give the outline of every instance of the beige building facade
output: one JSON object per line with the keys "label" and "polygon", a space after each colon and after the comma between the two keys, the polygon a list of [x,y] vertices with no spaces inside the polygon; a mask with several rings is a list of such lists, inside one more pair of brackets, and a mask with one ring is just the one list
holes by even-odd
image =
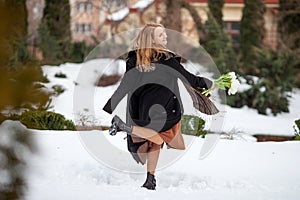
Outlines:
{"label": "beige building facade", "polygon": [[[240,27],[240,23],[242,16],[244,5],[243,0],[226,0],[222,11],[225,30],[233,41],[233,45],[238,45],[240,36],[240,32],[239,31]],[[264,17],[265,21],[265,45],[271,48],[276,48],[277,42],[277,19],[276,15],[279,5],[278,0],[265,0],[266,10]],[[183,19],[182,23],[184,23],[183,32],[196,40],[199,40],[196,33],[196,29],[191,17],[186,10],[182,9],[182,13]],[[188,2],[190,2],[197,10],[203,21],[207,21],[207,15],[208,7],[207,0],[192,0]]]}
{"label": "beige building facade", "polygon": [[[110,10],[101,8],[101,1],[97,0],[89,0],[99,8],[90,13],[91,17],[87,18],[82,14],[79,15],[75,5],[85,0],[72,0],[72,20],[73,26],[72,24],[73,41],[92,41],[88,36],[93,36],[100,41],[104,40],[117,33],[131,29],[141,27],[148,22],[155,22],[160,23],[165,11],[165,7],[161,0],[139,0],[125,1],[123,7]],[[244,5],[242,0],[226,0],[223,9],[223,18],[225,29],[232,40],[234,45],[238,45],[240,34],[239,35],[240,22]],[[276,48],[277,40],[277,28],[276,15],[278,7],[278,0],[265,0],[266,9],[265,18],[265,28],[266,32],[265,39],[265,45],[266,45],[272,48]],[[182,33],[194,40],[199,41],[194,22],[188,11],[185,9],[181,9],[182,24],[184,24]],[[196,8],[204,23],[207,19],[207,11],[208,9],[207,0],[191,0],[190,3]],[[79,31],[76,24],[85,20],[89,21],[92,31],[86,34]]]}
{"label": "beige building facade", "polygon": [[[91,44],[105,40],[117,33],[132,29],[141,27],[148,22],[155,22],[160,23],[165,13],[165,7],[161,0],[69,0],[71,11],[71,27],[72,41],[77,42],[84,41]],[[223,11],[223,18],[225,30],[231,38],[234,45],[238,45],[240,22],[244,5],[242,0],[225,0]],[[276,15],[279,4],[277,0],[265,0],[266,9],[265,18],[265,28],[266,32],[265,39],[265,44],[272,48],[276,48],[277,40],[277,26]],[[28,32],[33,38],[37,38],[37,30],[43,11],[45,4],[45,0],[27,0],[28,18]],[[181,12],[183,28],[182,33],[186,36],[196,41],[199,41],[194,22],[187,9],[181,9]],[[196,8],[204,23],[207,19],[207,11],[208,9],[207,0],[186,0]]]}
{"label": "beige building facade", "polygon": [[93,43],[93,37],[97,38],[98,34],[98,28],[101,23],[103,23],[103,17],[101,11],[101,1],[99,0],[70,0],[71,20],[71,30],[72,40],[75,41],[85,41],[88,43]]}

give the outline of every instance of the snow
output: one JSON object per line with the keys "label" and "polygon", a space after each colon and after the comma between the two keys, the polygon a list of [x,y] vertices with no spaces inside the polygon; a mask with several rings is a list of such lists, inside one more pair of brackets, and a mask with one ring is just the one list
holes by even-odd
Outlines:
{"label": "snow", "polygon": [[[125,133],[120,133],[113,137],[108,135],[107,131],[51,131],[31,130],[37,145],[38,153],[27,157],[28,168],[26,176],[28,188],[25,194],[24,200],[81,199],[89,200],[100,199],[205,199],[226,199],[235,200],[246,199],[295,200],[299,198],[300,188],[300,175],[297,170],[300,166],[299,154],[300,150],[300,143],[296,141],[257,143],[250,139],[252,134],[263,133],[283,135],[293,135],[293,127],[294,120],[299,119],[300,91],[295,89],[290,102],[290,113],[276,115],[259,115],[256,110],[245,107],[239,109],[217,104],[221,110],[223,122],[220,126],[220,131],[241,133],[242,140],[232,140],[220,139],[209,155],[204,159],[198,159],[205,139],[183,135],[188,149],[182,151],[163,148],[156,173],[157,191],[149,191],[140,187],[145,180],[145,166],[137,165],[126,149]],[[119,84],[103,88],[93,86],[95,82],[102,74],[124,73],[125,64],[122,60],[114,61],[107,59],[98,59],[79,64],[66,63],[59,66],[44,66],[43,71],[51,82],[44,85],[50,90],[53,85],[59,84],[66,88],[65,92],[52,100],[53,111],[63,114],[67,119],[78,120],[79,113],[93,117],[96,123],[103,125],[109,125],[112,116],[102,111],[102,107]],[[124,118],[126,102],[123,100],[114,112]],[[67,74],[67,79],[55,78],[54,75],[60,72]],[[185,92],[181,93],[184,102],[190,104]],[[213,128],[213,119],[208,117],[208,128]],[[186,112],[195,112],[189,107],[185,107]]]}
{"label": "snow", "polygon": [[121,20],[126,17],[129,13],[129,9],[130,8],[127,7],[123,8],[119,10],[118,11],[111,14],[107,16],[107,19],[114,21],[118,21]]}
{"label": "snow", "polygon": [[[163,199],[167,198],[178,199],[270,199],[298,199],[300,190],[299,174],[297,170],[300,166],[300,161],[297,154],[300,150],[299,142],[286,142],[278,143],[272,142],[260,143],[241,141],[221,140],[211,154],[204,160],[198,160],[199,151],[204,140],[198,137],[181,158],[169,166],[158,170],[156,174],[158,186],[156,191],[149,191],[140,187],[145,179],[144,173],[130,173],[112,169],[95,160],[85,149],[77,133],[69,131],[35,131],[33,133],[38,143],[39,153],[29,159],[29,172],[27,176],[29,180],[28,190],[25,199],[31,200],[48,199],[84,199],[88,200],[99,199]],[[107,135],[106,131],[86,131],[81,134],[98,136],[103,134]],[[121,165],[125,165],[121,155],[117,156],[113,154],[110,158]],[[124,134],[118,136],[122,146],[125,142],[121,139]],[[103,148],[104,153],[111,155],[109,151]],[[160,161],[166,158],[162,153]],[[185,140],[190,136],[184,136]],[[167,149],[161,151],[173,151]]]}
{"label": "snow", "polygon": [[141,10],[145,8],[149,5],[155,1],[153,0],[141,0],[139,1],[130,7],[136,9],[141,9]]}
{"label": "snow", "polygon": [[[128,15],[130,11],[128,7],[125,7],[113,13],[108,15],[107,18],[108,20],[115,21],[119,21],[123,19]],[[152,3],[153,3],[153,0],[141,0],[129,7],[133,9],[138,9],[142,10],[148,6]]]}

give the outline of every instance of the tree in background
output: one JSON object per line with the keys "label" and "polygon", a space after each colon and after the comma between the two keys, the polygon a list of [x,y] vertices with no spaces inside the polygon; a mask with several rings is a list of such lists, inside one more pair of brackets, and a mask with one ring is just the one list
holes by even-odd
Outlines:
{"label": "tree in background", "polygon": [[[237,56],[233,53],[232,45],[229,38],[223,29],[222,13],[222,9],[224,4],[224,0],[212,0],[208,1],[208,3],[210,10],[208,13],[208,18],[207,29],[204,28],[203,21],[200,16],[196,8],[189,3],[183,0],[163,0],[166,10],[162,23],[167,28],[176,31],[181,32],[183,26],[181,19],[181,8],[186,9],[190,14],[195,24],[197,32],[199,38],[199,42],[213,58],[214,61],[221,72],[222,73],[231,70],[235,69],[237,62]],[[202,48],[198,49],[191,48],[187,53],[194,62],[198,60],[203,60],[203,58],[199,58],[199,54],[204,50]],[[168,34],[169,46],[175,43],[178,47],[181,41],[178,41],[178,38],[173,39]],[[184,50],[178,49],[182,53],[184,53]],[[194,55],[198,56],[197,58]]]}
{"label": "tree in background", "polygon": [[244,0],[243,17],[242,15],[240,30],[240,38],[241,58],[243,69],[246,73],[254,74],[258,73],[256,66],[256,53],[255,48],[262,48],[264,44],[263,42],[264,38],[265,31],[264,26],[264,14],[266,10],[263,0]]}
{"label": "tree in background", "polygon": [[[207,35],[205,43],[205,46],[208,52],[214,56],[212,57],[217,57],[220,52],[221,48],[225,41],[223,41],[223,44],[216,45],[215,41],[221,38],[223,39],[225,34],[224,33],[223,28],[224,30],[223,22],[222,17],[223,19],[222,9],[224,5],[224,0],[208,0],[208,6],[209,10],[207,14],[208,15],[207,26]],[[220,40],[219,43],[221,42]]]}
{"label": "tree in background", "polygon": [[182,24],[181,21],[182,17],[181,12],[181,4],[176,0],[163,0],[165,4],[166,8],[166,17],[164,17],[161,23],[164,24],[165,27],[172,30],[177,30],[175,31],[181,32],[182,28]]}
{"label": "tree in background", "polygon": [[[298,62],[292,50],[294,43],[299,42],[296,38],[291,37],[289,35],[297,35],[290,32],[292,30],[298,29],[299,23],[294,24],[294,21],[297,21],[297,17],[288,16],[287,13],[295,13],[294,11],[290,12],[289,9],[297,7],[292,5],[287,6],[285,1],[281,7],[279,17],[279,27],[280,37],[285,39],[280,42],[281,50],[274,51],[270,49],[264,48],[263,44],[264,28],[263,15],[264,11],[261,0],[251,1],[245,0],[245,6],[243,13],[241,28],[241,48],[242,58],[243,76],[250,87],[246,90],[233,97],[234,96],[227,97],[227,103],[232,106],[237,107],[247,106],[255,109],[261,114],[267,114],[271,113],[275,115],[282,112],[289,112],[289,94],[295,85],[295,66]],[[293,46],[286,47],[291,44]],[[292,41],[288,39],[293,38]],[[249,74],[254,76],[249,76]]]}
{"label": "tree in background", "polygon": [[279,42],[279,50],[283,52],[288,52],[291,54],[295,55],[297,57],[298,63],[296,64],[296,68],[297,72],[296,79],[297,86],[300,87],[300,2],[296,0],[280,0],[279,3],[278,24]]}
{"label": "tree in background", "polygon": [[249,89],[240,92],[236,95],[227,97],[227,104],[234,107],[240,107],[247,106],[256,109],[258,113],[267,115],[271,113],[275,115],[282,112],[289,112],[289,98],[291,97],[289,92],[293,90],[294,84],[294,76],[295,72],[294,67],[296,62],[295,58],[292,54],[286,53],[280,53],[275,51],[263,49],[257,49],[256,56],[256,64],[260,71],[259,76],[249,76],[243,75],[248,85],[250,86]]}
{"label": "tree in background", "polygon": [[41,24],[39,30],[40,47],[43,53],[46,60],[56,62],[60,60],[65,60],[68,58],[71,51],[71,47],[70,12],[70,7],[69,0],[46,0]]}
{"label": "tree in background", "polygon": [[211,11],[212,16],[214,19],[216,23],[218,23],[223,29],[223,16],[222,11],[224,4],[224,0],[208,0],[208,6],[210,13]]}
{"label": "tree in background", "polygon": [[43,20],[39,26],[38,32],[39,34],[39,47],[42,52],[43,52],[43,58],[44,62],[49,63],[58,63],[59,61],[59,57],[60,51],[58,41],[52,36],[46,23]]}
{"label": "tree in background", "polygon": [[[30,57],[26,48],[25,44],[26,44],[27,28],[26,20],[27,18],[26,6],[24,5],[25,0],[13,0],[9,1],[5,0],[0,2],[0,10],[1,8],[0,17],[0,42],[1,46],[0,51],[0,67],[8,69],[9,68],[14,68],[18,66],[17,64],[20,60],[20,62],[25,62]],[[19,13],[13,16],[11,13]]]}
{"label": "tree in background", "polygon": [[207,14],[208,14],[207,29],[207,36],[202,43],[208,52],[212,57],[221,73],[229,72],[227,71],[235,69],[237,57],[234,54],[231,43],[228,36],[224,31],[223,22],[222,17],[223,19],[222,9],[224,5],[224,0],[209,0],[208,3],[209,10]]}
{"label": "tree in background", "polygon": [[278,23],[279,41],[279,45],[283,48],[287,48],[293,51],[296,51],[297,54],[300,55],[300,33],[299,35],[300,27],[300,2],[295,0],[280,0],[279,3]]}
{"label": "tree in background", "polygon": [[4,120],[9,119],[14,112],[19,113],[24,109],[30,107],[37,107],[42,106],[43,102],[49,101],[49,96],[41,91],[32,83],[35,81],[41,81],[42,74],[37,64],[28,52],[26,43],[27,21],[27,16],[25,0],[1,0],[0,5],[0,92],[1,96],[0,101],[0,170],[1,174],[0,179],[0,199],[5,199],[9,200],[22,199],[26,185],[24,177],[24,171],[26,162],[26,158],[24,154],[34,150],[34,147],[28,130],[18,122],[3,122]]}
{"label": "tree in background", "polygon": [[161,23],[167,28],[176,31],[181,32],[182,30],[181,12],[181,8],[183,8],[187,10],[190,14],[196,26],[198,36],[201,38],[204,36],[205,29],[203,27],[203,23],[201,18],[197,10],[189,3],[184,0],[161,0],[161,1],[164,5],[166,9],[163,15],[163,19]]}
{"label": "tree in background", "polygon": [[[44,82],[45,80],[38,62],[32,57],[27,49],[27,21],[26,0],[2,0],[0,6],[1,11],[0,14],[1,19],[6,19],[4,20],[0,20],[0,75],[1,73],[0,84],[1,97],[0,104],[0,111],[10,112],[25,109],[34,109],[45,110],[49,103],[49,98],[50,94],[44,93],[41,87],[33,82]],[[3,119],[3,112],[0,112],[0,118]]]}
{"label": "tree in background", "polygon": [[[200,40],[204,38],[205,32],[205,28],[204,28],[202,19],[199,14],[197,10],[192,6],[191,5],[191,4],[183,0],[181,0],[180,3],[182,8],[184,8],[188,10],[195,24],[197,32],[199,39]],[[199,40],[199,44],[200,42]]]}

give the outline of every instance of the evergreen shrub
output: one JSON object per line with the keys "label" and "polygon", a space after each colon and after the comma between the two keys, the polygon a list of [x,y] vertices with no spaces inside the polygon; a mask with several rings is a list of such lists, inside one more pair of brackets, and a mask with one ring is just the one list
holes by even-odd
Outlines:
{"label": "evergreen shrub", "polygon": [[257,59],[256,48],[263,48],[264,44],[265,28],[265,23],[264,16],[266,11],[266,7],[263,0],[244,0],[244,5],[243,12],[240,24],[240,42],[241,60],[243,64],[242,69],[246,74],[257,75],[256,66]]}
{"label": "evergreen shrub", "polygon": [[67,78],[67,75],[61,72],[59,72],[55,74],[55,77],[58,78]]}
{"label": "evergreen shrub", "polygon": [[66,120],[64,116],[60,114],[52,112],[46,111],[26,111],[21,115],[20,120],[26,127],[31,129],[48,130],[76,130],[76,128],[74,124],[71,120]]}
{"label": "evergreen shrub", "polygon": [[[296,126],[292,126],[294,127],[295,135],[295,140],[300,140],[300,119],[296,120],[295,121]],[[296,127],[297,125],[297,129]]]}
{"label": "evergreen shrub", "polygon": [[54,94],[55,96],[59,96],[61,94],[65,91],[65,88],[61,85],[56,85],[58,84],[52,86],[53,91],[54,89]]}
{"label": "evergreen shrub", "polygon": [[204,136],[208,133],[206,132],[208,131],[204,130],[205,122],[202,118],[192,115],[183,115],[181,121],[181,131],[183,134],[190,135],[199,136],[206,137]]}
{"label": "evergreen shrub", "polygon": [[274,116],[282,112],[289,112],[289,103],[288,98],[290,97],[288,93],[292,91],[295,83],[294,75],[295,69],[295,58],[289,54],[279,54],[278,52],[270,51],[257,50],[257,54],[258,58],[257,63],[257,67],[259,70],[259,75],[258,80],[254,80],[254,79],[248,76],[244,76],[248,83],[251,87],[249,89],[239,93],[236,95],[227,97],[227,104],[234,107],[241,107],[247,105],[248,107],[256,109],[261,114],[268,114],[268,110],[270,110]]}
{"label": "evergreen shrub", "polygon": [[[78,63],[84,62],[85,58],[89,53],[90,52],[95,48],[94,45],[88,45],[84,41],[80,42],[76,42],[72,43],[72,47],[70,51],[70,53],[68,57],[69,62]],[[95,42],[96,44],[96,41]]]}
{"label": "evergreen shrub", "polygon": [[53,64],[58,64],[59,62],[59,58],[58,60],[59,54],[59,45],[57,40],[51,35],[48,27],[46,23],[43,20],[40,25],[38,31],[39,37],[38,44],[39,42],[39,47],[43,54],[43,58],[45,62]]}

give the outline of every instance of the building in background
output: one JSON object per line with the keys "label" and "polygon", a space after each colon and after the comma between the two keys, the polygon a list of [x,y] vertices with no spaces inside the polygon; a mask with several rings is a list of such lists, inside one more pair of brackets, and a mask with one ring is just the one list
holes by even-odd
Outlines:
{"label": "building in background", "polygon": [[101,1],[99,0],[70,0],[71,16],[71,30],[72,40],[77,42],[80,41],[84,41],[88,43],[94,43],[93,38],[97,38],[99,33],[98,26],[99,28],[99,24],[103,23],[104,18],[101,7]]}
{"label": "building in background", "polygon": [[[84,41],[88,43],[92,43],[96,41],[95,40],[99,42],[104,40],[119,32],[125,31],[129,29],[142,27],[141,26],[150,20],[144,20],[144,16],[155,16],[154,13],[150,13],[144,14],[144,11],[148,10],[154,4],[155,0],[113,0],[115,1],[107,0],[70,0],[71,8],[71,27],[72,37],[73,41]],[[155,21],[155,18],[150,19]]]}
{"label": "building in background", "polygon": [[[165,7],[162,0],[70,0],[71,14],[71,27],[72,41],[77,42],[84,41],[90,44],[102,41],[117,33],[135,28],[139,28],[148,22],[155,22],[160,23],[165,13]],[[223,18],[225,29],[228,34],[232,39],[234,45],[238,45],[240,35],[239,31],[243,8],[244,7],[243,0],[225,0],[223,11]],[[264,0],[266,5],[265,22],[265,28],[266,32],[265,39],[265,44],[276,49],[277,41],[277,24],[276,15],[279,4],[279,0]],[[27,0],[28,18],[28,33],[33,44],[37,37],[37,29],[43,13],[43,9],[45,5],[44,0]],[[181,8],[182,24],[182,33],[198,42],[199,40],[194,23],[188,11]],[[207,0],[185,0],[194,6],[205,24],[207,17],[206,12],[208,8]]]}
{"label": "building in background", "polygon": [[[240,35],[239,30],[240,26],[240,22],[242,18],[242,14],[244,5],[244,0],[226,0],[223,9],[223,15],[224,27],[229,36],[231,37],[234,45],[238,45]],[[263,0],[266,6],[266,10],[264,18],[265,20],[265,44],[272,48],[276,48],[277,42],[277,16],[276,16],[279,5],[279,0]],[[207,16],[206,12],[208,8],[207,0],[185,0],[191,4],[196,7],[202,19],[205,21],[207,20]],[[186,11],[182,10],[184,16],[182,20],[183,24],[186,26],[182,28],[186,29],[189,28],[189,30],[193,30],[194,25],[192,19]],[[196,37],[196,33],[190,36],[192,37]],[[184,33],[188,34],[187,30],[183,30]],[[195,27],[194,30],[195,32]],[[197,39],[199,38],[194,38]]]}

